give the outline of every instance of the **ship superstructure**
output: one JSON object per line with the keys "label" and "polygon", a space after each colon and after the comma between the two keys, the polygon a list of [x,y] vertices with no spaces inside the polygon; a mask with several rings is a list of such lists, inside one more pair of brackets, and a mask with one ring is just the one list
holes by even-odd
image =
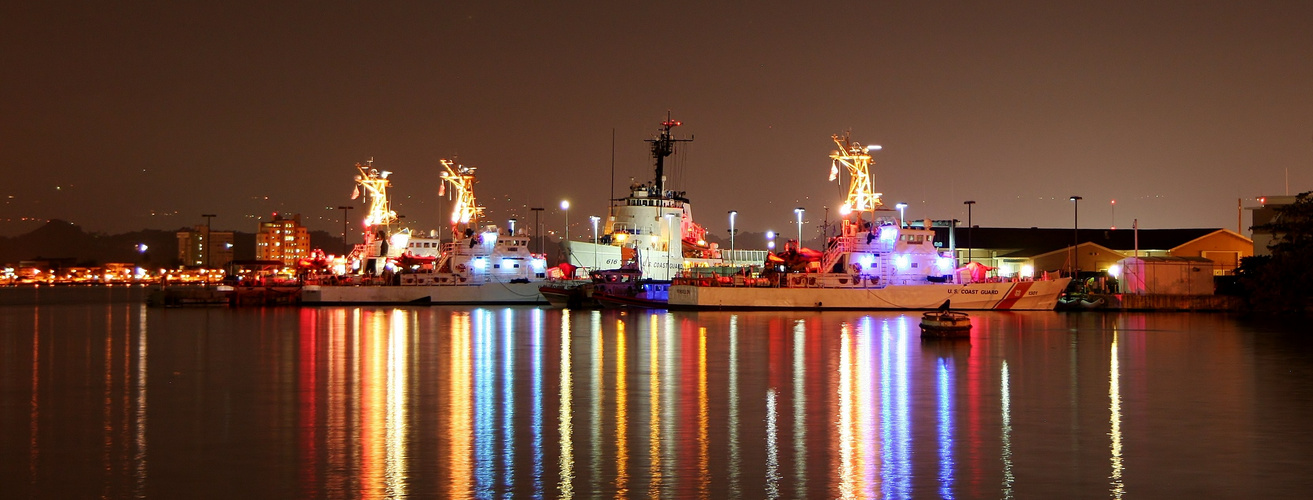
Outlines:
{"label": "ship superstructure", "polygon": [[575,241],[564,241],[565,255],[571,264],[589,269],[612,269],[636,261],[644,279],[668,280],[685,268],[721,264],[719,247],[706,241],[706,229],[693,220],[692,205],[684,192],[670,189],[667,182],[666,161],[677,152],[678,144],[693,141],[672,136],[672,128],[682,125],[681,121],[666,119],[657,137],[649,140],[655,171],[653,181],[644,183],[631,182],[628,196],[612,200],[598,243]]}

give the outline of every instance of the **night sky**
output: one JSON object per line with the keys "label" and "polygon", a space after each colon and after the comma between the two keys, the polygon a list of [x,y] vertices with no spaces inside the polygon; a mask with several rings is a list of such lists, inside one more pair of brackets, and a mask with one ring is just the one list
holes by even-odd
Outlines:
{"label": "night sky", "polygon": [[873,173],[887,204],[908,202],[907,218],[967,219],[965,200],[974,200],[973,223],[988,227],[1072,227],[1072,195],[1081,195],[1080,227],[1129,227],[1135,217],[1143,228],[1237,227],[1237,199],[1286,193],[1313,190],[1313,2],[793,2],[407,2],[402,8],[373,2],[13,2],[0,7],[0,148],[6,164],[0,188],[0,235],[28,232],[48,219],[66,219],[90,231],[110,233],[200,225],[211,212],[215,229],[251,231],[274,211],[300,213],[311,229],[341,231],[341,205],[351,204],[353,164],[374,158],[376,167],[392,171],[394,208],[413,229],[438,228],[438,160],[448,157],[479,168],[478,195],[493,222],[534,217],[527,207],[547,207],[542,223],[558,229],[564,222],[559,200],[570,199],[572,235],[588,235],[587,215],[605,215],[614,154],[615,195],[652,176],[647,143],[668,113],[684,123],[676,135],[696,139],[682,149],[670,182],[694,202],[694,216],[716,234],[725,234],[728,210],[737,210],[740,231],[794,231],[794,207],[805,207],[810,232],[843,201],[838,186],[828,181],[832,134],[848,131],[863,144],[880,144]]}

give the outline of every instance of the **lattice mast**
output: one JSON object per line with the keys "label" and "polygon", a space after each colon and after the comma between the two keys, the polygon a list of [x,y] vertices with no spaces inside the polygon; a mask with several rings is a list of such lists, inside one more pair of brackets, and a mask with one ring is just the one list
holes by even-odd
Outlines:
{"label": "lattice mast", "polygon": [[390,204],[386,192],[391,182],[386,178],[392,173],[385,170],[381,171],[372,167],[372,159],[364,164],[356,163],[358,174],[355,178],[358,185],[356,195],[363,194],[368,204],[365,218],[363,222],[366,244],[374,241],[377,236],[375,228],[381,226],[385,227],[397,220],[395,212],[390,209]]}
{"label": "lattice mast", "polygon": [[839,165],[844,165],[850,176],[850,184],[846,201],[840,208],[840,214],[846,218],[850,213],[856,213],[860,221],[862,212],[873,211],[883,206],[880,198],[883,194],[874,191],[874,180],[869,171],[871,160],[868,148],[850,138],[850,132],[845,132],[842,136],[835,134],[831,138],[839,148],[831,153],[832,162],[830,180],[836,180],[839,175]]}
{"label": "lattice mast", "polygon": [[658,138],[646,140],[651,144],[651,149],[655,162],[655,185],[658,197],[667,198],[665,184],[664,159],[674,153],[675,144],[679,142],[690,142],[694,139],[676,139],[672,137],[671,132],[672,127],[683,125],[681,121],[670,119],[669,114],[667,120],[662,123],[662,130]]}
{"label": "lattice mast", "polygon": [[451,160],[444,159],[440,161],[445,170],[439,174],[445,186],[450,186],[454,200],[450,221],[453,238],[461,238],[465,229],[473,229],[483,215],[485,207],[479,206],[475,200],[474,191],[474,185],[477,181],[475,174],[476,167],[469,167],[455,163]]}

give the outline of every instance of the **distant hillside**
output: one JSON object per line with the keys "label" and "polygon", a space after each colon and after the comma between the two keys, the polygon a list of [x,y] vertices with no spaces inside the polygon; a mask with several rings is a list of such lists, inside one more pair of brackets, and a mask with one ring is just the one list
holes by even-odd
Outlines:
{"label": "distant hillside", "polygon": [[[145,230],[114,235],[99,233],[87,233],[78,225],[63,220],[53,220],[45,225],[28,233],[12,237],[0,237],[0,264],[15,265],[22,260],[71,258],[81,265],[93,266],[111,262],[126,262],[166,267],[178,266],[177,232],[186,228],[169,231],[163,230]],[[238,260],[249,260],[255,257],[255,233],[234,232],[234,258]],[[338,253],[342,246],[340,237],[324,231],[311,231],[311,248],[323,248],[333,253]],[[143,254],[137,252],[138,244],[147,244],[148,251]]]}

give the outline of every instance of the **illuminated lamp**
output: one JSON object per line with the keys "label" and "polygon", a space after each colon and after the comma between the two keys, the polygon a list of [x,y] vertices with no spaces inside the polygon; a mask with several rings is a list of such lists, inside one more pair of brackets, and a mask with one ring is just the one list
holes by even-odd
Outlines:
{"label": "illuminated lamp", "polygon": [[477,257],[471,261],[471,268],[478,270],[482,270],[486,269],[487,261],[485,257]]}
{"label": "illuminated lamp", "polygon": [[858,257],[858,262],[861,266],[863,270],[870,269],[873,267],[874,261],[874,255],[870,254],[861,254],[859,258]]}
{"label": "illuminated lamp", "polygon": [[514,259],[508,258],[502,258],[500,265],[502,269],[513,268],[514,263]]}
{"label": "illuminated lamp", "polygon": [[620,232],[622,233],[615,233],[613,236],[613,240],[619,243],[622,243],[626,241],[628,237],[627,233]]}
{"label": "illuminated lamp", "polygon": [[546,263],[545,259],[537,258],[533,258],[531,262],[532,268],[536,271],[540,271],[546,268]]}
{"label": "illuminated lamp", "polygon": [[1030,278],[1034,276],[1034,267],[1031,265],[1022,265],[1020,273],[1022,277]]}
{"label": "illuminated lamp", "polygon": [[490,244],[495,244],[498,233],[494,232],[485,232],[480,235],[480,242],[485,245]]}
{"label": "illuminated lamp", "polygon": [[1119,278],[1121,273],[1121,266],[1117,264],[1112,264],[1108,270],[1108,274],[1114,278]]}
{"label": "illuminated lamp", "polygon": [[1012,265],[1007,263],[1001,263],[998,268],[998,274],[1002,276],[1009,276],[1013,274],[1014,270]]}
{"label": "illuminated lamp", "polygon": [[945,273],[949,273],[953,270],[954,262],[954,258],[941,256],[936,259],[937,266],[941,272]]}
{"label": "illuminated lamp", "polygon": [[879,239],[885,242],[892,242],[897,239],[898,231],[897,227],[893,226],[883,226],[880,230],[879,235]]}
{"label": "illuminated lamp", "polygon": [[850,204],[846,203],[841,206],[839,211],[842,216],[846,216],[852,212],[852,208]]}
{"label": "illuminated lamp", "polygon": [[904,254],[900,254],[895,257],[895,264],[898,270],[907,270],[910,266],[910,259],[908,255]]}

